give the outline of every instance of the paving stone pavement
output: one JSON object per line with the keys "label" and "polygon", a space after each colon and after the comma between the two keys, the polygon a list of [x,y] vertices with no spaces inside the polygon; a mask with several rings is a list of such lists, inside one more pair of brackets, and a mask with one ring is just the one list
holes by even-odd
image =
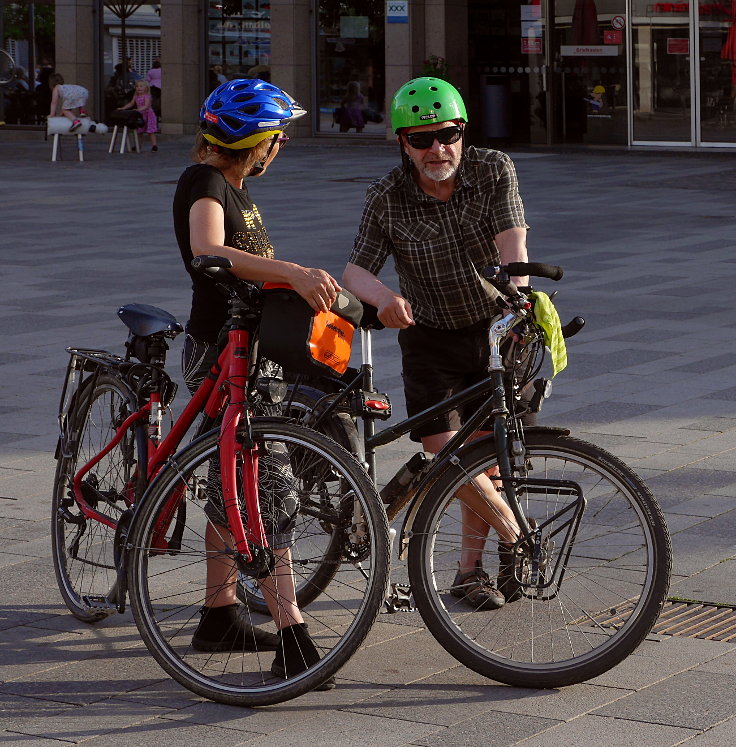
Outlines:
{"label": "paving stone pavement", "polygon": [[[59,391],[70,343],[120,351],[126,334],[114,311],[124,302],[152,303],[186,320],[190,293],[173,236],[170,205],[176,179],[188,160],[188,141],[163,139],[159,154],[108,154],[105,139],[87,137],[86,162],[79,163],[71,143],[62,143],[63,160],[50,163],[51,146],[37,135],[14,138],[0,132],[1,278],[0,295],[0,742],[47,745],[60,742],[100,744],[421,745],[659,745],[732,743],[736,720],[736,643],[653,635],[621,665],[590,682],[558,690],[515,689],[489,681],[458,664],[431,637],[416,614],[381,615],[370,647],[361,650],[339,675],[337,688],[264,709],[239,709],[205,701],[173,683],[146,653],[129,612],[90,627],[76,621],[61,603],[50,558],[49,520]],[[566,267],[556,303],[564,320],[581,313],[588,325],[569,345],[569,362],[542,414],[541,422],[565,426],[621,456],[645,478],[666,512],[675,550],[672,595],[712,602],[736,603],[736,325],[732,297],[736,281],[736,226],[733,154],[605,151],[559,152],[513,152],[527,211],[531,257]],[[341,273],[360,216],[365,185],[397,162],[396,147],[291,142],[265,178],[250,185],[280,257]],[[403,413],[398,354],[393,332],[373,336],[378,383],[393,396],[398,419]],[[415,450],[405,439],[381,461],[383,480]],[[177,339],[169,357],[176,373],[181,344]]]}

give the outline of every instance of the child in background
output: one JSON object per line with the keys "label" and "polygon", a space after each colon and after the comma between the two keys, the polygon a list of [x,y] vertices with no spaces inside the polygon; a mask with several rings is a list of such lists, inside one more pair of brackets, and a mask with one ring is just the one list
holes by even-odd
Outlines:
{"label": "child in background", "polygon": [[144,126],[138,129],[138,134],[148,133],[152,147],[152,152],[157,152],[158,150],[156,134],[158,130],[158,124],[156,116],[152,106],[152,97],[150,91],[150,86],[148,82],[144,80],[138,80],[135,84],[135,90],[132,99],[124,106],[119,108],[123,110],[135,108],[142,116],[145,122]]}
{"label": "child in background", "polygon": [[81,86],[70,84],[65,84],[63,76],[57,73],[49,75],[49,86],[52,90],[49,117],[61,115],[71,120],[70,132],[74,132],[82,126],[81,117],[86,115],[84,110],[89,94],[87,89]]}

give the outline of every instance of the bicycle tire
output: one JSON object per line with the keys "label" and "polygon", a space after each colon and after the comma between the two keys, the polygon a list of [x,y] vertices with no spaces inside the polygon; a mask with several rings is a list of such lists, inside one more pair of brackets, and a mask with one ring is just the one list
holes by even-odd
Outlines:
{"label": "bicycle tire", "polygon": [[[294,698],[316,687],[338,671],[359,647],[380,611],[388,572],[388,525],[371,481],[354,458],[324,435],[282,420],[253,419],[252,436],[259,449],[259,486],[280,485],[301,494],[324,489],[325,481],[313,476],[321,471],[331,471],[340,477],[329,483],[331,491],[342,496],[343,515],[334,518],[345,543],[349,544],[354,501],[358,502],[367,523],[363,560],[352,564],[342,563],[329,591],[322,594],[320,604],[302,612],[322,658],[305,672],[283,681],[270,676],[271,655],[258,651],[207,653],[194,651],[191,642],[204,598],[205,551],[203,538],[208,519],[204,511],[209,464],[218,454],[219,432],[206,434],[178,453],[161,472],[141,500],[139,513],[135,516],[127,558],[130,603],[137,626],[151,654],[174,679],[197,694],[219,702],[245,706],[267,705]],[[186,486],[186,521],[179,551],[166,554],[152,546],[153,533],[166,511],[171,511],[170,497],[180,495]],[[292,547],[294,572],[299,576],[312,560],[301,553],[298,536]],[[271,627],[275,624],[245,607],[240,611],[250,624]],[[264,454],[288,453],[288,468],[281,462],[274,470]]]}
{"label": "bicycle tire", "polygon": [[[334,526],[319,517],[325,512],[313,499],[302,501],[295,533],[303,538],[320,537],[321,533],[331,536],[322,554],[323,561],[313,566],[311,575],[302,577],[296,588],[297,602],[300,608],[306,607],[321,595],[333,579],[342,560],[342,548],[339,533],[334,533]],[[359,435],[355,424],[347,413],[337,413],[324,421],[324,426],[317,429],[336,442],[356,457],[357,453],[355,444],[359,442]],[[302,385],[295,389],[292,385],[292,391],[287,395],[284,416],[300,424],[306,414],[313,411],[324,392]],[[239,579],[237,597],[253,611],[262,614],[268,614],[268,609],[257,579],[243,575]],[[314,556],[318,551],[316,546],[309,556]]]}
{"label": "bicycle tire", "polygon": [[[429,630],[447,651],[472,670],[498,681],[519,687],[552,688],[586,681],[610,669],[629,655],[649,633],[666,598],[671,567],[671,545],[662,512],[646,485],[626,464],[597,446],[570,437],[528,433],[526,459],[530,477],[567,480],[580,484],[587,503],[567,558],[563,557],[564,533],[551,537],[569,515],[564,513],[545,527],[545,522],[574,499],[551,487],[522,492],[519,499],[526,517],[535,519],[541,530],[542,561],[536,587],[526,586],[521,598],[494,610],[473,610],[449,592],[456,571],[462,527],[455,491],[496,464],[492,438],[463,447],[457,466],[449,466],[429,492],[417,513],[409,548],[408,571],[416,603]],[[498,561],[495,540],[488,539],[482,561],[493,577]],[[533,581],[529,561],[517,560],[517,580]],[[559,584],[553,583],[558,568],[566,573]],[[546,591],[539,585],[550,583]]]}
{"label": "bicycle tire", "polygon": [[82,488],[88,501],[110,520],[112,526],[85,517],[71,496],[71,484],[75,473],[101,451],[114,435],[116,427],[132,412],[134,397],[128,388],[116,377],[101,373],[96,380],[91,376],[79,391],[69,419],[71,454],[59,456],[54,483],[52,501],[52,554],[57,582],[65,604],[76,617],[85,622],[97,622],[115,611],[118,574],[117,565],[116,531],[119,519],[135,498],[135,435],[132,429],[119,444],[84,476]]}

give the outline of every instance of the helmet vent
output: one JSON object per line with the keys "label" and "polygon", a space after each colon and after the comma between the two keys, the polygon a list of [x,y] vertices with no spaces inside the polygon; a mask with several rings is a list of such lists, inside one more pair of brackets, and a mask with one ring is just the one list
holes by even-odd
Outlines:
{"label": "helmet vent", "polygon": [[412,112],[415,113],[419,112],[419,107],[416,105],[415,104],[412,108]]}
{"label": "helmet vent", "polygon": [[443,105],[439,102],[434,102],[433,107],[436,109],[440,109],[442,106]]}
{"label": "helmet vent", "polygon": [[211,109],[216,110],[222,108],[224,102],[220,101],[216,101],[211,105]]}
{"label": "helmet vent", "polygon": [[408,92],[408,95],[415,95],[417,91],[415,90],[417,89],[413,89]]}
{"label": "helmet vent", "polygon": [[243,123],[237,119],[233,117],[224,114],[220,116],[221,122],[233,130],[237,131],[241,129]]}
{"label": "helmet vent", "polygon": [[288,102],[281,98],[275,97],[274,96],[273,100],[280,108],[285,110],[289,108],[289,106]]}
{"label": "helmet vent", "polygon": [[248,101],[254,98],[254,94],[250,93],[242,93],[244,94],[239,94],[233,97],[232,101],[235,103],[243,103]]}
{"label": "helmet vent", "polygon": [[436,86],[430,86],[430,90],[435,92],[439,90],[438,89]]}
{"label": "helmet vent", "polygon": [[239,109],[240,112],[247,115],[254,115],[259,112],[261,107],[260,104],[254,103],[256,104],[252,104],[244,106]]}

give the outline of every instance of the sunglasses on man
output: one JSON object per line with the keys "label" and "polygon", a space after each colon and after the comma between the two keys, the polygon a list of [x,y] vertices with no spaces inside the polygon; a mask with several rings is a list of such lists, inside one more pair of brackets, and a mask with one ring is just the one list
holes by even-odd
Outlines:
{"label": "sunglasses on man", "polygon": [[438,130],[409,133],[405,135],[407,141],[411,147],[418,150],[422,150],[430,148],[436,139],[441,145],[450,145],[459,141],[462,136],[463,129],[459,125],[455,125]]}

